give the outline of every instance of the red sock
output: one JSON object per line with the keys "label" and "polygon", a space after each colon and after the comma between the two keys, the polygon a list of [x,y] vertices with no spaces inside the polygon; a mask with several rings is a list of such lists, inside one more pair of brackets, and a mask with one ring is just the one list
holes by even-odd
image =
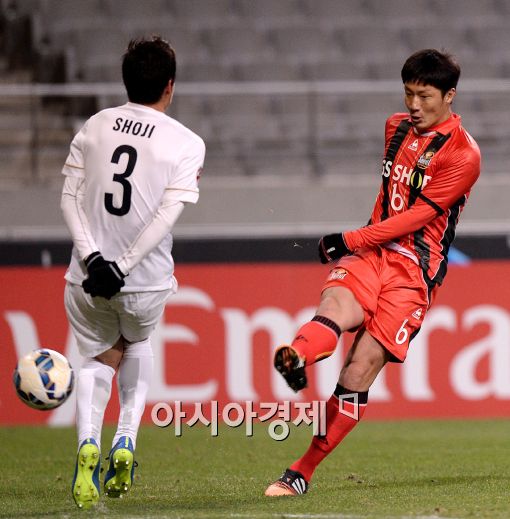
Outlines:
{"label": "red sock", "polygon": [[298,331],[295,338],[292,343],[292,347],[297,351],[300,356],[306,358],[306,365],[312,364],[324,358],[328,357],[335,351],[341,331],[338,325],[326,317],[316,315],[312,320],[301,327]]}
{"label": "red sock", "polygon": [[[366,408],[368,392],[356,392],[347,390],[338,384],[335,392],[328,401],[326,407],[326,436],[314,436],[309,448],[303,456],[289,467],[290,469],[300,472],[309,483],[315,469],[324,458],[334,450],[334,449],[355,426],[363,415]],[[357,404],[353,403],[353,398],[347,398],[340,402],[339,395],[345,395],[350,393],[359,395]]]}

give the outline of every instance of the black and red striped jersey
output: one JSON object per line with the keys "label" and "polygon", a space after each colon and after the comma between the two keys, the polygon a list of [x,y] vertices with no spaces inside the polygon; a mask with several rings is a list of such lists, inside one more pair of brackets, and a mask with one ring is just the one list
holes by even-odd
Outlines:
{"label": "black and red striped jersey", "polygon": [[382,183],[368,226],[344,233],[345,241],[350,250],[377,245],[384,245],[412,258],[423,270],[425,279],[431,288],[442,283],[447,267],[447,256],[450,245],[454,238],[456,225],[473,185],[479,176],[481,159],[478,145],[462,126],[460,116],[453,114],[444,122],[432,128],[424,134],[418,134],[413,128],[408,114],[393,114],[386,122],[385,141],[385,154],[382,166]]}

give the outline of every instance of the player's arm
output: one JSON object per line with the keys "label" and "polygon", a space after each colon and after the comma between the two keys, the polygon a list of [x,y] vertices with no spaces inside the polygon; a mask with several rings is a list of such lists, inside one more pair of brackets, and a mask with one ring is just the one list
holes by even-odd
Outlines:
{"label": "player's arm", "polygon": [[183,155],[171,177],[169,185],[165,191],[158,209],[149,223],[138,235],[121,257],[117,259],[116,263],[123,274],[126,275],[162,241],[171,231],[178,219],[184,208],[185,204],[197,202],[199,196],[198,179],[204,163],[205,149],[205,144],[201,140],[195,142]]}
{"label": "player's arm", "polygon": [[62,173],[65,177],[61,198],[61,208],[63,216],[72,238],[80,259],[83,260],[98,250],[97,246],[91,232],[87,216],[84,210],[85,182],[84,154],[85,140],[88,125],[88,121],[74,138],[71,144],[69,153],[62,170]]}
{"label": "player's arm", "polygon": [[90,230],[89,222],[83,207],[83,203],[85,191],[85,178],[66,176],[65,179],[61,197],[61,208],[65,222],[69,230],[75,247],[81,260],[84,260],[98,249]]}
{"label": "player's arm", "polygon": [[438,213],[429,205],[422,202],[417,202],[412,208],[394,216],[390,217],[382,222],[368,225],[360,229],[327,235],[323,236],[319,241],[319,255],[321,263],[326,263],[342,257],[355,251],[360,248],[372,246],[390,241],[419,229],[435,218]]}
{"label": "player's arm", "polygon": [[319,256],[323,263],[339,258],[356,250],[363,247],[378,245],[416,231],[450,208],[455,202],[468,193],[479,175],[480,169],[479,155],[474,153],[468,157],[459,156],[457,160],[453,160],[438,172],[422,192],[414,205],[410,208],[381,222],[364,227],[356,230],[324,236],[319,243]]}
{"label": "player's arm", "polygon": [[[71,147],[71,152],[62,172],[66,175],[61,197],[61,210],[79,257],[84,263],[88,273],[88,278],[83,281],[82,285],[85,291],[93,296],[100,296],[110,299],[124,285],[123,276],[117,272],[114,263],[106,261],[100,252],[91,232],[90,225],[84,208],[85,188],[85,179],[83,175],[84,168],[80,164],[81,152],[78,145],[79,139],[75,138]],[[102,285],[105,277],[114,279],[104,291]]]}
{"label": "player's arm", "polygon": [[161,203],[157,211],[149,224],[143,229],[125,252],[116,262],[123,275],[127,275],[150,251],[154,249],[173,228],[184,208],[184,202],[174,198],[177,193],[173,190],[166,190]]}
{"label": "player's arm", "polygon": [[[110,299],[124,284],[123,275],[117,271],[114,262],[106,261],[100,252],[91,232],[90,225],[84,208],[85,190],[85,178],[84,157],[85,137],[88,125],[88,121],[72,141],[69,154],[62,171],[65,177],[61,198],[61,210],[79,257],[84,263],[88,273],[88,278],[83,281],[82,285],[85,291],[93,296],[101,296]],[[106,278],[107,284],[103,284]]]}

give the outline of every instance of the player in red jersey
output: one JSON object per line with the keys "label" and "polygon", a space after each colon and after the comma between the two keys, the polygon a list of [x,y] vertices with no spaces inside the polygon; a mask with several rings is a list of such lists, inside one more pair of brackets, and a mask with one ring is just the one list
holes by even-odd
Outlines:
{"label": "player in red jersey", "polygon": [[273,363],[292,389],[298,391],[307,386],[306,367],[333,354],[342,331],[358,331],[353,344],[346,357],[336,389],[326,405],[326,435],[314,437],[307,452],[289,467],[279,479],[268,487],[265,494],[269,496],[298,495],[306,492],[315,468],[343,439],[359,421],[366,409],[369,388],[386,362],[404,362],[411,339],[418,333],[436,290],[446,275],[448,250],[455,236],[455,228],[470,191],[480,172],[480,153],[477,144],[461,125],[461,118],[451,110],[460,73],[460,67],[449,54],[426,48],[407,58],[401,72],[408,114],[395,114],[386,121],[385,154],[382,166],[382,184],[368,225],[356,230],[323,236],[319,242],[319,254],[322,264],[338,260],[325,283],[315,317],[299,329],[292,343],[277,348]]}

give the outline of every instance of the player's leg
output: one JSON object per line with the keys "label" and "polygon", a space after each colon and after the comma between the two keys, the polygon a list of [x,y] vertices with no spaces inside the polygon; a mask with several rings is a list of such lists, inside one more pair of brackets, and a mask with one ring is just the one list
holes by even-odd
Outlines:
{"label": "player's leg", "polygon": [[76,422],[79,441],[79,446],[72,486],[73,497],[79,508],[88,509],[99,500],[100,485],[99,481],[100,463],[100,442],[104,413],[110,398],[113,376],[122,356],[123,343],[122,338],[111,349],[93,358],[86,359],[77,377],[77,403]]}
{"label": "player's leg", "polygon": [[120,412],[117,431],[113,439],[114,446],[122,436],[128,436],[135,447],[139,426],[144,410],[148,391],[153,372],[154,362],[154,356],[149,338],[133,343],[126,343],[124,355],[120,364],[118,374],[118,384],[120,407]]}
{"label": "player's leg", "polygon": [[377,297],[377,309],[358,334],[354,343],[345,360],[334,395],[330,399],[327,404],[326,433],[324,437],[314,437],[308,452],[289,468],[301,475],[308,482],[317,466],[343,439],[355,426],[364,414],[368,398],[368,391],[380,371],[388,361],[403,361],[407,354],[410,340],[418,331],[427,308],[428,302],[427,288],[419,268],[413,261],[395,252],[383,250],[381,254],[381,287]]}
{"label": "player's leg", "polygon": [[342,332],[360,326],[364,321],[364,311],[349,288],[339,287],[325,288],[321,296],[321,300],[315,315],[312,320],[306,323],[300,328],[291,344],[281,346],[275,351],[274,366],[284,376],[290,387],[296,391],[306,387],[307,383],[305,372],[305,367],[330,356],[335,350]]}
{"label": "player's leg", "polygon": [[[418,331],[429,305],[428,291],[419,266],[410,259],[390,250],[380,249],[375,252],[379,260],[378,275],[380,282],[379,289],[374,291],[375,283],[357,283],[351,285],[358,301],[363,302],[363,309],[371,316],[366,321],[345,361],[334,396],[327,402],[327,429],[325,437],[314,437],[311,445],[305,455],[292,465],[276,483],[270,486],[266,492],[269,495],[294,495],[306,490],[310,479],[317,465],[335,448],[357,423],[365,410],[369,388],[377,375],[388,360],[404,362],[409,346],[410,340]],[[364,269],[355,267],[348,274],[356,273],[358,281],[363,279],[360,275]],[[368,291],[373,291],[375,299],[370,299]],[[365,269],[368,275],[370,281],[370,269]]]}
{"label": "player's leg", "polygon": [[154,357],[149,338],[138,342],[126,344],[124,355],[118,371],[118,383],[120,410],[117,430],[112,443],[112,449],[109,456],[109,467],[105,479],[105,493],[110,497],[118,497],[131,489],[135,466],[134,453],[139,426],[145,407],[146,399],[153,371],[153,361]]}
{"label": "player's leg", "polygon": [[92,358],[87,358],[80,369],[77,379],[76,396],[76,420],[79,446],[87,439],[93,438],[100,448],[101,442],[101,435],[104,413],[110,398],[113,378],[122,358],[124,347],[122,336],[112,348]]}
{"label": "player's leg", "polygon": [[65,291],[65,304],[67,315],[81,353],[86,359],[77,375],[76,398],[76,419],[78,438],[78,452],[72,486],[73,499],[80,508],[89,508],[99,500],[99,481],[101,434],[104,413],[110,397],[113,376],[122,356],[123,342],[119,337],[117,319],[108,302],[100,298],[92,298],[77,285],[67,284]]}
{"label": "player's leg", "polygon": [[382,251],[382,285],[378,297],[377,311],[358,334],[355,341],[346,358],[334,394],[327,403],[326,435],[322,437],[314,437],[308,452],[289,468],[300,473],[308,483],[316,467],[343,439],[354,427],[364,414],[368,399],[368,391],[377,375],[388,361],[404,361],[410,340],[418,331],[428,304],[427,289],[418,266],[408,259],[392,251]]}
{"label": "player's leg", "polygon": [[162,291],[123,295],[120,299],[122,307],[119,311],[121,329],[126,342],[124,354],[118,370],[118,383],[120,410],[117,430],[113,440],[109,458],[109,465],[104,484],[106,494],[110,497],[118,497],[129,491],[133,482],[135,463],[134,456],[140,423],[145,407],[147,395],[152,377],[154,364],[154,357],[150,340],[150,335],[161,317],[170,291]]}
{"label": "player's leg", "polygon": [[314,318],[300,328],[291,344],[279,347],[275,353],[274,366],[284,377],[291,388],[298,391],[307,385],[305,367],[330,356],[336,348],[341,333],[358,328],[377,309],[377,298],[381,285],[378,266],[380,259],[379,251],[367,250],[355,255],[345,257],[331,270],[322,291],[320,303]]}
{"label": "player's leg", "polygon": [[369,388],[380,371],[389,359],[389,354],[385,348],[365,330],[360,330],[352,347],[347,356],[335,391],[328,401],[326,407],[326,434],[322,436],[314,436],[307,452],[287,469],[279,480],[269,486],[264,494],[268,496],[297,495],[305,493],[316,468],[323,459],[330,454],[333,450],[357,424],[363,415],[366,408]]}

